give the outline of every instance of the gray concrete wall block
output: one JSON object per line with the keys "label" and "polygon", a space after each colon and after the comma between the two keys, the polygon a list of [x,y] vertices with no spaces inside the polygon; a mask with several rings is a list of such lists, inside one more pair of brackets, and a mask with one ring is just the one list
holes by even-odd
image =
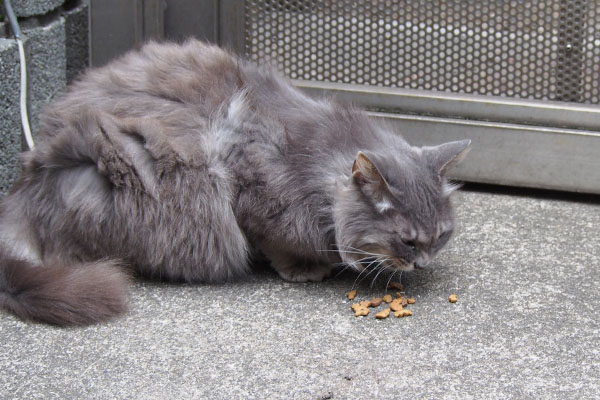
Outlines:
{"label": "gray concrete wall block", "polygon": [[19,82],[19,62],[18,49],[15,41],[10,39],[0,39],[0,154],[0,197],[6,193],[16,179],[20,171],[20,164],[19,155],[21,151],[21,138],[19,100],[20,87]]}
{"label": "gray concrete wall block", "polygon": [[24,31],[24,35],[27,37],[26,44],[28,59],[30,106],[31,128],[35,137],[39,129],[39,117],[44,107],[58,95],[64,91],[66,84],[66,51],[65,44],[66,40],[65,21],[64,17],[58,17],[48,25],[29,29]]}
{"label": "gray concrete wall block", "polygon": [[68,84],[89,66],[88,15],[89,8],[87,4],[81,3],[76,7],[67,11],[62,15],[65,19],[66,43],[66,77]]}
{"label": "gray concrete wall block", "polygon": [[41,15],[45,14],[62,6],[65,0],[12,0],[11,3],[13,7],[15,14],[19,17],[27,17]]}
{"label": "gray concrete wall block", "polygon": [[[1,21],[0,22],[0,38],[4,38],[8,36],[8,23],[3,21]],[[0,0],[0,20],[3,19],[2,18],[1,14],[5,13],[4,12],[4,10],[2,7],[2,3]]]}
{"label": "gray concrete wall block", "polygon": [[[39,130],[39,117],[45,106],[64,91],[66,84],[88,66],[89,55],[88,34],[88,5],[84,2],[71,2],[68,6],[62,7],[65,0],[13,0],[14,11],[21,17],[35,16],[31,18],[23,18],[21,28],[25,37],[25,47],[27,56],[29,96],[29,112],[32,132],[36,135]],[[19,57],[16,42],[10,37],[2,39],[8,33],[4,22],[0,29],[0,196],[5,194],[19,174],[21,165],[19,157],[24,141],[22,141],[19,103],[20,89]]]}

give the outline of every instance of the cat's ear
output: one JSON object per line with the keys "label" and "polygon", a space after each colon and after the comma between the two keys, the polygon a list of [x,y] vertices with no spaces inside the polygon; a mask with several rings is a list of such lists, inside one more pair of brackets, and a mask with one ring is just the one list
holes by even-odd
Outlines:
{"label": "cat's ear", "polygon": [[373,183],[385,183],[385,180],[371,160],[366,156],[363,152],[359,151],[353,164],[352,169],[352,175],[355,180],[361,182],[365,181],[369,181]]}
{"label": "cat's ear", "polygon": [[441,176],[444,176],[448,170],[462,161],[470,150],[471,140],[463,140],[459,141],[450,142],[434,147],[422,147],[423,154],[426,156],[430,167]]}
{"label": "cat's ear", "polygon": [[362,152],[359,151],[353,164],[352,169],[352,179],[360,187],[364,194],[373,200],[378,210],[383,211],[391,206],[389,199],[389,188],[387,183],[372,161]]}

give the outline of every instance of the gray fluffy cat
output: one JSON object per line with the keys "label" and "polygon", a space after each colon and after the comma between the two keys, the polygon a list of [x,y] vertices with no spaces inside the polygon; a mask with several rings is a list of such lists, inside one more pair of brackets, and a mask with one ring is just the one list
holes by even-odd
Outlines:
{"label": "gray fluffy cat", "polygon": [[217,48],[194,40],[181,45],[151,43],[102,68],[87,72],[64,96],[45,111],[36,148],[24,155],[24,173],[0,206],[0,305],[22,318],[59,325],[88,324],[109,318],[125,311],[128,276],[134,271],[141,275],[188,282],[218,282],[249,274],[249,256],[262,251],[282,278],[292,281],[318,281],[328,275],[333,265],[343,263],[360,270],[370,268],[409,270],[423,268],[448,240],[453,230],[453,212],[448,198],[454,187],[446,182],[443,174],[467,153],[470,141],[453,142],[434,147],[412,148],[401,137],[373,121],[356,108],[307,97],[275,71],[253,65]]}

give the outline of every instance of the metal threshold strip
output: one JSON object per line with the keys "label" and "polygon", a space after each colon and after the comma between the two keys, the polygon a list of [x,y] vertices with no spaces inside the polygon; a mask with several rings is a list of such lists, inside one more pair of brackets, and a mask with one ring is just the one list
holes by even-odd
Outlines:
{"label": "metal threshold strip", "polygon": [[531,125],[581,129],[600,132],[600,107],[595,105],[510,98],[490,96],[461,94],[363,85],[297,80],[293,80],[295,85],[314,95],[332,95],[341,100],[356,103],[366,108],[394,112],[433,116],[513,123]]}

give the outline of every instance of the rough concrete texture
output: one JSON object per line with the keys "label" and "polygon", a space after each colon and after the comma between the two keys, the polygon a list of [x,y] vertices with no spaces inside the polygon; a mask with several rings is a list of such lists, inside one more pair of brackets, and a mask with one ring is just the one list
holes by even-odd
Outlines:
{"label": "rough concrete texture", "polygon": [[[23,399],[42,398],[162,399],[179,398],[212,399],[508,399],[590,399],[600,397],[600,260],[600,204],[474,192],[459,192],[454,196],[461,227],[448,247],[439,255],[431,269],[402,275],[406,295],[416,297],[411,318],[376,320],[372,315],[355,319],[343,294],[352,287],[357,275],[347,273],[321,283],[295,284],[283,282],[267,270],[259,271],[248,280],[224,285],[171,285],[138,281],[131,288],[131,313],[110,323],[86,328],[63,329],[26,323],[0,313],[0,397]],[[371,289],[369,276],[357,286],[360,300],[384,293],[385,279],[379,279]],[[446,298],[452,293],[458,294],[458,303],[450,304]]]}
{"label": "rough concrete texture", "polygon": [[[81,2],[72,4],[73,7],[62,12],[62,14],[54,13],[51,19],[45,17],[45,23],[41,27],[35,19],[23,25],[22,28],[25,38],[29,77],[29,112],[34,138],[39,128],[39,116],[42,110],[47,104],[64,90],[66,84],[88,66],[88,22],[87,18],[88,6]],[[16,44],[13,39],[0,39],[0,91],[2,95],[0,101],[0,196],[4,194],[19,172],[18,152],[21,148],[21,133],[19,112],[19,62]],[[33,6],[38,2],[27,2]],[[47,5],[51,2],[39,2]]]}
{"label": "rough concrete texture", "polygon": [[19,17],[27,17],[41,15],[45,14],[61,6],[66,0],[12,0],[11,3],[13,7],[15,14]]}
{"label": "rough concrete texture", "polygon": [[31,128],[34,135],[38,133],[39,123],[39,116],[45,106],[54,98],[63,91],[66,85],[66,74],[65,21],[64,17],[58,17],[47,25],[30,29],[24,30],[24,34],[27,38],[26,45],[28,60],[30,107],[29,113],[31,121]]}
{"label": "rough concrete texture", "polygon": [[19,59],[17,46],[14,40],[0,38],[0,94],[0,180],[0,196],[6,193],[17,176],[20,170],[19,165],[19,155],[21,148],[19,105]]}
{"label": "rough concrete texture", "polygon": [[65,24],[66,41],[65,45],[66,55],[66,78],[69,83],[88,67],[89,63],[88,22],[88,4],[81,3],[74,8],[63,13]]}

